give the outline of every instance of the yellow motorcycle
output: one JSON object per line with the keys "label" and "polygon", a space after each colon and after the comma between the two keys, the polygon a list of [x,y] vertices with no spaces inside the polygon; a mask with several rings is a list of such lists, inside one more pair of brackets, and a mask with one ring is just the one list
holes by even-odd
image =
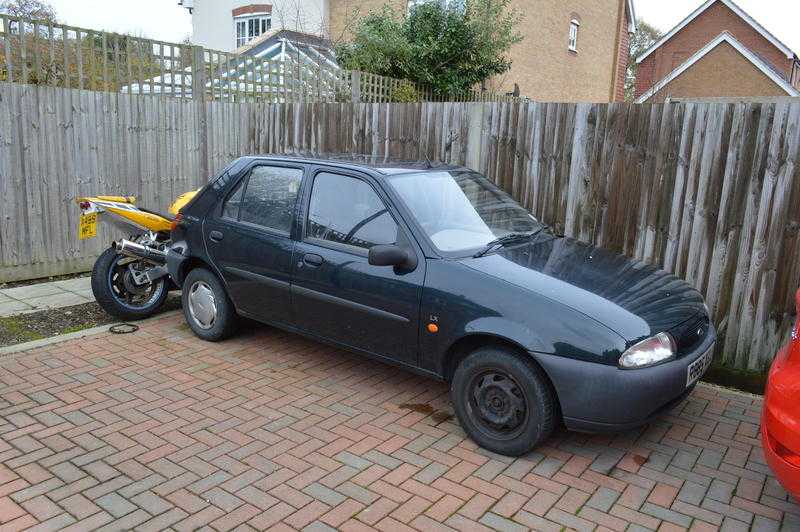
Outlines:
{"label": "yellow motorcycle", "polygon": [[79,240],[94,238],[97,234],[97,225],[100,215],[104,215],[103,219],[128,233],[131,237],[113,242],[110,248],[103,252],[94,264],[91,277],[92,291],[99,305],[108,313],[123,320],[141,319],[150,316],[161,307],[173,285],[166,270],[166,251],[171,243],[170,232],[180,219],[179,210],[194,197],[197,191],[183,193],[169,208],[169,214],[163,214],[136,206],[134,197],[114,196],[81,197],[76,200],[81,210],[79,225]]}

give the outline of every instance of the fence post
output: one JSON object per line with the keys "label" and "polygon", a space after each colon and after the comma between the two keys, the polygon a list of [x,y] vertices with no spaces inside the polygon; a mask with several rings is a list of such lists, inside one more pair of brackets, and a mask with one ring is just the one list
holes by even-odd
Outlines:
{"label": "fence post", "polygon": [[357,71],[351,71],[351,101],[354,103],[361,103],[361,72]]}
{"label": "fence post", "polygon": [[208,156],[208,131],[206,110],[205,93],[206,80],[205,49],[201,46],[192,46],[192,97],[197,115],[198,123],[198,155],[199,159],[198,164],[200,182],[205,182],[209,179]]}
{"label": "fence post", "polygon": [[585,216],[587,204],[590,200],[587,196],[587,188],[592,179],[591,170],[592,142],[594,138],[594,120],[590,119],[593,109],[592,104],[577,104],[575,115],[572,143],[572,153],[567,180],[567,200],[565,216],[565,234],[570,237],[591,240],[591,235],[585,223],[580,217]]}
{"label": "fence post", "polygon": [[204,48],[201,46],[192,46],[192,98],[196,100],[204,100],[206,79],[205,60]]}
{"label": "fence post", "polygon": [[481,151],[482,139],[483,117],[484,108],[486,104],[482,102],[477,103],[466,103],[468,111],[467,117],[468,125],[468,129],[466,155],[464,163],[466,167],[476,170],[481,169]]}

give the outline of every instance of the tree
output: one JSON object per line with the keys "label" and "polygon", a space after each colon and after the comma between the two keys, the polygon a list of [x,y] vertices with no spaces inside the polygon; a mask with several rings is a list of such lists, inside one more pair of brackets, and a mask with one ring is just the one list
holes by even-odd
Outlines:
{"label": "tree", "polygon": [[351,40],[336,46],[337,58],[344,68],[409,80],[431,88],[437,94],[452,94],[471,89],[484,80],[507,71],[512,62],[505,56],[510,47],[522,39],[516,29],[521,17],[517,11],[509,8],[510,0],[469,0],[465,4],[445,6],[438,2],[427,2],[413,7],[407,17],[401,17],[386,6],[381,11],[369,14],[355,26]]}
{"label": "tree", "polygon": [[45,1],[37,0],[5,0],[0,5],[0,12],[8,14],[17,17],[46,21],[55,23],[57,20],[55,9]]}
{"label": "tree", "polygon": [[[43,39],[43,33],[33,34],[34,26],[21,22],[11,22],[6,30],[6,40],[0,47],[0,80],[6,80],[9,76],[6,65],[9,60],[15,65],[20,64],[21,60],[19,56],[21,46],[19,33],[31,34],[24,46],[29,58],[43,57],[44,49],[42,49]],[[0,13],[27,19],[31,19],[53,23],[58,22],[54,8],[42,0],[2,0],[0,4]],[[31,75],[29,79],[31,83],[39,83],[51,76],[49,66],[45,61],[41,74],[37,72]],[[26,61],[28,68],[33,64],[31,59]],[[44,31],[40,27],[40,32]]]}
{"label": "tree", "polygon": [[[95,32],[66,32],[61,27],[51,28],[46,22],[57,23],[55,10],[48,3],[38,0],[8,0],[0,2],[0,12],[28,20],[45,21],[38,26],[29,22],[11,21],[4,40],[0,40],[0,81],[12,79],[36,85],[81,86],[93,90],[108,90],[117,91],[139,79],[147,80],[160,74],[162,69],[159,58],[155,56],[152,41],[134,36]],[[129,67],[133,78],[127,77]]]}
{"label": "tree", "polygon": [[662,37],[662,32],[646,22],[639,20],[637,23],[637,29],[632,37],[630,42],[628,66],[625,85],[625,97],[626,101],[633,101],[635,93],[636,78],[638,67],[636,59]]}

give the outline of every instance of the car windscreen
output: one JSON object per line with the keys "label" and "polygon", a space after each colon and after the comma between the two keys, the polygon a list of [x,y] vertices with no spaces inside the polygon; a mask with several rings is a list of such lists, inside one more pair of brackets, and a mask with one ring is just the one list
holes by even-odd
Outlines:
{"label": "car windscreen", "polygon": [[390,176],[387,181],[397,193],[436,248],[443,252],[452,253],[478,249],[497,239],[513,233],[533,233],[542,228],[542,224],[507,194],[480,174],[465,170],[448,170]]}

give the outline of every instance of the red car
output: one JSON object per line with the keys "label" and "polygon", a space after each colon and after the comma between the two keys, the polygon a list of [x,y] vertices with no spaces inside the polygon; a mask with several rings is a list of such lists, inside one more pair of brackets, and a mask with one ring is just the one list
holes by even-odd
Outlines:
{"label": "red car", "polygon": [[[790,343],[779,351],[770,369],[766,390],[764,410],[762,417],[762,443],[767,462],[783,486],[793,496],[800,501],[800,317],[797,318]],[[800,290],[796,295],[797,310],[800,316]]]}

